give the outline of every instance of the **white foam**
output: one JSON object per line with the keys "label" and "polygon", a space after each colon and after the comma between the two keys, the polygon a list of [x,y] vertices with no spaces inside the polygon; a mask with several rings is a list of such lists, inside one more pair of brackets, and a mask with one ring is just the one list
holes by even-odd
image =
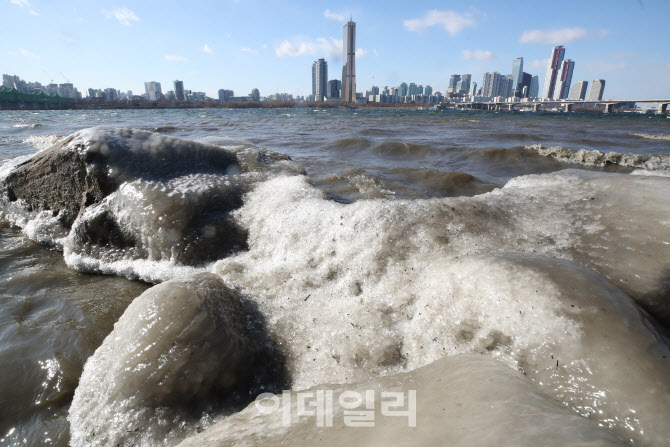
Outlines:
{"label": "white foam", "polygon": [[663,140],[670,141],[670,135],[668,134],[659,134],[639,133],[630,133],[630,135],[635,136],[646,139],[659,140]]}
{"label": "white foam", "polygon": [[534,151],[541,155],[559,160],[563,162],[602,167],[609,164],[653,170],[670,170],[670,155],[666,154],[623,154],[616,152],[603,152],[596,150],[579,149],[579,150],[570,149],[558,146],[551,147],[547,147],[538,144],[525,147]]}

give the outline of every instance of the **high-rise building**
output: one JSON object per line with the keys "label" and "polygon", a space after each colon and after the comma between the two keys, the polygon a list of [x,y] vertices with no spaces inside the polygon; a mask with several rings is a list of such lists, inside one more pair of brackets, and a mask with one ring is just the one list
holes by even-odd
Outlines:
{"label": "high-rise building", "polygon": [[403,82],[399,85],[398,90],[398,96],[407,96],[408,94],[408,87],[407,83]]}
{"label": "high-rise building", "polygon": [[548,62],[542,96],[544,98],[552,99],[555,98],[555,86],[558,75],[558,72],[561,67],[563,61],[565,50],[564,46],[557,46],[553,48],[551,57]]}
{"label": "high-rise building", "polygon": [[469,93],[470,96],[475,96],[477,92],[477,83],[472,81]]}
{"label": "high-rise building", "polygon": [[449,84],[447,89],[447,93],[456,93],[457,91],[457,85],[460,80],[461,80],[461,76],[457,74],[452,74],[450,78]]}
{"label": "high-rise building", "polygon": [[572,86],[570,95],[568,99],[575,100],[585,100],[588,85],[588,81],[578,81]]}
{"label": "high-rise building", "polygon": [[512,68],[513,84],[513,95],[517,97],[521,96],[522,87],[521,84],[523,80],[523,56],[518,58],[514,59]]}
{"label": "high-rise building", "polygon": [[433,91],[432,87],[430,85],[426,85],[424,90],[424,94],[428,96],[432,95]]}
{"label": "high-rise building", "polygon": [[341,81],[336,79],[335,79],[328,81],[327,96],[329,98],[338,98],[340,97],[341,87]]}
{"label": "high-rise building", "polygon": [[500,82],[502,77],[498,72],[487,72],[484,73],[482,90],[482,95],[488,97],[493,97],[499,95]]}
{"label": "high-rise building", "polygon": [[519,82],[516,88],[517,90],[515,96],[523,98],[528,98],[530,93],[532,82],[533,76],[526,72],[522,72]]}
{"label": "high-rise building", "polygon": [[342,99],[346,102],[356,102],[356,83],[355,60],[355,48],[356,24],[351,20],[344,25],[343,52],[342,91]]}
{"label": "high-rise building", "polygon": [[252,101],[260,101],[260,93],[258,89],[257,88],[253,88],[255,89],[252,89],[250,94],[249,95]]}
{"label": "high-rise building", "polygon": [[498,91],[497,95],[491,95],[494,96],[501,96],[505,98],[509,98],[509,97],[513,96],[514,90],[514,80],[513,75],[508,75],[500,77]]}
{"label": "high-rise building", "polygon": [[145,82],[145,90],[148,100],[152,101],[156,101],[162,97],[161,84],[158,82],[152,81],[150,82]]}
{"label": "high-rise building", "polygon": [[231,90],[224,89],[220,89],[219,91],[218,89],[218,94],[219,100],[223,101],[227,101],[234,97],[234,92]]}
{"label": "high-rise building", "polygon": [[602,100],[603,95],[606,81],[603,79],[598,79],[592,81],[591,87],[589,95],[589,101],[598,101]]}
{"label": "high-rise building", "polygon": [[458,79],[455,84],[453,90],[448,89],[448,93],[462,94],[466,94],[470,91],[471,78],[471,74],[465,74],[461,75],[452,75],[452,79],[450,79],[450,87],[455,76]]}
{"label": "high-rise building", "polygon": [[322,58],[314,62],[312,68],[312,93],[315,97],[315,101],[323,101],[324,97],[327,96],[328,74],[327,62]]}
{"label": "high-rise building", "polygon": [[532,76],[530,87],[530,89],[528,97],[533,98],[538,98],[539,92],[539,78],[536,74],[535,76]]}
{"label": "high-rise building", "polygon": [[185,101],[184,86],[183,81],[176,80],[172,83],[174,84],[174,89],[175,97],[177,101]]}
{"label": "high-rise building", "polygon": [[561,65],[561,69],[557,77],[556,82],[554,93],[554,99],[566,99],[568,96],[571,83],[571,80],[575,65],[574,61],[568,59],[563,61]]}
{"label": "high-rise building", "polygon": [[407,96],[417,95],[418,93],[417,85],[414,83],[412,82],[409,84]]}

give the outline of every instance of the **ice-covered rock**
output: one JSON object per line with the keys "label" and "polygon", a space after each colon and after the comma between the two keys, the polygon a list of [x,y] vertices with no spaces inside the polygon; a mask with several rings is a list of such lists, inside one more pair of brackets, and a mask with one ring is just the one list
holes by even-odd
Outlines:
{"label": "ice-covered rock", "polygon": [[[183,441],[179,447],[233,447],[320,445],[325,446],[377,446],[382,445],[405,446],[492,446],[496,445],[525,446],[619,446],[628,445],[613,434],[600,428],[592,421],[579,416],[540,392],[524,377],[499,362],[476,355],[459,355],[444,359],[413,371],[343,386],[319,386],[302,392],[308,403],[315,404],[317,391],[323,392],[322,400],[326,403],[325,392],[333,393],[332,416],[326,416],[325,410],[311,416],[297,414],[299,393],[294,392],[287,396],[279,395],[277,401],[250,405],[244,410]],[[408,395],[411,390],[416,392],[416,427],[410,427],[410,418],[406,415],[382,413],[382,393],[402,393],[405,402],[391,411],[406,411],[410,408]],[[373,426],[345,426],[345,417],[350,418],[352,413],[360,418],[354,421],[360,423],[362,418]],[[340,396],[348,396],[343,400],[350,408],[344,408],[340,402]],[[355,408],[356,396],[361,396],[362,402]],[[333,426],[326,426],[325,420],[331,417]],[[385,403],[394,402],[394,398],[385,397]],[[317,417],[321,418],[322,427],[317,426]],[[307,411],[319,411],[315,405]],[[366,392],[373,397],[366,401]],[[276,411],[269,411],[276,404]]]}
{"label": "ice-covered rock", "polygon": [[[220,278],[210,273],[165,282],[148,290],[132,302],[103,343],[87,361],[73,399],[68,418],[71,425],[71,446],[143,445],[173,444],[195,429],[203,412],[224,402],[243,403],[253,382],[265,372],[257,368],[260,356],[267,348],[239,297],[224,285]],[[267,369],[276,361],[270,355],[261,359]]]}
{"label": "ice-covered rock", "polygon": [[[39,212],[50,211],[66,230],[73,229],[67,243],[61,239],[48,241],[55,245],[65,245],[65,253],[71,267],[104,272],[104,264],[123,261],[142,260],[194,266],[203,265],[246,247],[246,231],[235,224],[228,214],[242,205],[242,197],[254,184],[278,172],[294,174],[304,172],[302,168],[291,162],[288,156],[268,151],[237,147],[224,147],[170,137],[155,133],[131,129],[90,128],[60,140],[57,144],[15,167],[4,180],[6,206],[4,213],[13,206],[11,222],[25,228],[30,220],[41,221],[38,217]],[[27,214],[22,218],[15,208],[13,202],[19,203]]]}

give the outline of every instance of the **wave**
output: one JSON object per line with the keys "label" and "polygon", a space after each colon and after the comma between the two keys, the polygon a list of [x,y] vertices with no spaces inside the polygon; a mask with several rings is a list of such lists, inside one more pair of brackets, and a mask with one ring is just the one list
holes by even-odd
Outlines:
{"label": "wave", "polygon": [[371,150],[375,153],[384,157],[391,158],[395,158],[408,160],[413,159],[421,159],[437,152],[434,148],[426,145],[412,143],[385,141],[371,148]]}
{"label": "wave", "polygon": [[344,138],[333,141],[327,144],[326,147],[328,149],[345,150],[354,150],[359,151],[368,149],[372,146],[372,142],[369,138],[351,137],[349,138]]}
{"label": "wave", "polygon": [[627,167],[640,168],[648,170],[665,170],[670,169],[670,155],[666,154],[623,154],[615,152],[603,152],[596,150],[579,149],[579,150],[565,148],[560,146],[550,147],[544,147],[541,145],[526,146],[526,149],[537,153],[543,156],[553,158],[563,162],[581,164],[581,165],[603,167],[609,165],[615,165]]}
{"label": "wave", "polygon": [[453,196],[472,196],[489,192],[496,188],[494,185],[487,184],[472,175],[463,172],[453,171],[440,171],[435,169],[427,168],[416,169],[414,168],[395,168],[389,171],[389,174],[401,175],[408,178],[413,182],[418,183],[420,187],[440,197]]}
{"label": "wave", "polygon": [[13,128],[26,128],[33,129],[41,127],[43,127],[43,125],[38,123],[34,123],[30,124],[17,124],[10,126]]}
{"label": "wave", "polygon": [[629,133],[629,135],[638,137],[640,138],[656,140],[661,140],[670,141],[670,134],[659,134],[637,133]]}
{"label": "wave", "polygon": [[43,136],[31,136],[24,139],[23,141],[31,145],[40,151],[46,150],[59,142],[63,137],[62,135],[47,135]]}
{"label": "wave", "polygon": [[395,198],[394,185],[389,185],[387,181],[363,169],[348,169],[348,170],[327,176],[314,182],[314,184],[323,188],[339,197],[344,197],[347,199],[391,199]]}

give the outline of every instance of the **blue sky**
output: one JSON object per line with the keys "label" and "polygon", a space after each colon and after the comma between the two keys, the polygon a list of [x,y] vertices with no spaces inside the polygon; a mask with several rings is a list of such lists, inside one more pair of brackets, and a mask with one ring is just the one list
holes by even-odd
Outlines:
{"label": "blue sky", "polygon": [[668,36],[670,0],[494,1],[368,1],[364,2],[227,0],[156,1],[0,0],[0,17],[4,18],[0,39],[0,73],[17,74],[26,80],[44,83],[72,81],[79,90],[111,87],[143,94],[143,81],[161,81],[164,91],[170,90],[174,79],[184,80],[185,88],[215,96],[219,88],[233,89],[236,95],[247,94],[255,86],[264,95],[280,92],[311,94],[311,63],[324,56],[329,63],[329,78],[341,78],[342,23],[351,15],[357,23],[357,78],[359,92],[373,85],[394,86],[404,81],[433,86],[434,90],[445,92],[451,73],[470,73],[480,86],[484,71],[511,72],[512,58],[524,56],[524,71],[539,75],[542,86],[547,59],[554,44],[565,44],[567,57],[576,61],[573,81],[606,78],[605,99],[670,97],[670,48]]}

